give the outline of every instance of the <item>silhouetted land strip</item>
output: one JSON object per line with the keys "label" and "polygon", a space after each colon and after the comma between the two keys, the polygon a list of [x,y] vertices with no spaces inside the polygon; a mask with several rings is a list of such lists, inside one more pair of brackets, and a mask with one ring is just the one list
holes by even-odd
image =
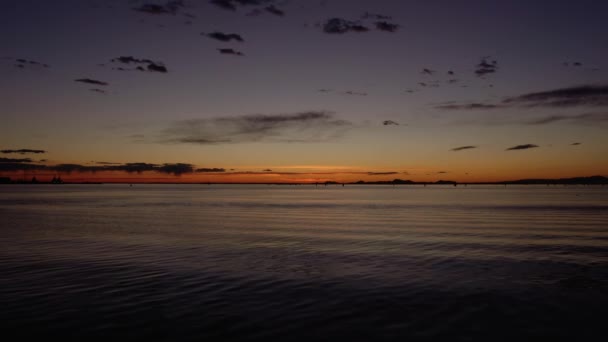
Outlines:
{"label": "silhouetted land strip", "polygon": [[440,180],[433,182],[420,182],[409,180],[398,179],[382,181],[362,181],[343,183],[342,182],[330,181],[315,183],[283,182],[274,183],[262,182],[163,182],[140,182],[126,181],[114,182],[110,181],[100,182],[86,181],[88,182],[72,182],[54,179],[49,182],[39,181],[35,179],[29,180],[12,180],[8,177],[0,177],[0,184],[179,184],[226,185],[230,184],[237,185],[253,185],[257,184],[266,185],[314,185],[318,186],[339,185],[451,185],[455,186],[462,185],[559,185],[608,185],[608,178],[603,176],[591,176],[589,177],[582,177],[551,179],[526,179],[506,181],[488,182],[460,182],[449,180]]}

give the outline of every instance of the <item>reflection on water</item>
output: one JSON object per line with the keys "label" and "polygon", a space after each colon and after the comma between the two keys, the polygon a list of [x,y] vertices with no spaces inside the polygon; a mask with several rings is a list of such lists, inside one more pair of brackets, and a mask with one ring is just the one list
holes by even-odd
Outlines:
{"label": "reflection on water", "polygon": [[24,337],[37,336],[71,338],[105,337],[126,340],[326,340],[340,337],[358,340],[434,340],[448,337],[454,340],[510,340],[524,336],[581,339],[608,333],[604,320],[608,315],[608,187],[480,186],[459,187],[377,186],[317,187],[312,186],[126,185],[0,185],[0,328]]}

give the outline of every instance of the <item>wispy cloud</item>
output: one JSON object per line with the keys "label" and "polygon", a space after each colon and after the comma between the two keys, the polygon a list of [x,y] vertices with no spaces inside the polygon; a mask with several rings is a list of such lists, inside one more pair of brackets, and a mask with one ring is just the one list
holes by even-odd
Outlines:
{"label": "wispy cloud", "polygon": [[[526,109],[542,107],[551,108],[600,107],[608,107],[608,85],[583,85],[571,87],[561,88],[545,91],[525,93],[520,95],[507,97],[503,98],[500,102],[493,102],[446,103],[434,107],[443,110],[488,110],[506,108],[521,108]],[[522,123],[531,124],[545,124],[558,121],[569,121],[579,123],[606,121],[606,114],[602,113],[587,113],[573,116],[563,115],[554,115]]]}
{"label": "wispy cloud", "polygon": [[476,66],[475,74],[479,77],[480,77],[497,72],[498,68],[498,64],[496,60],[492,60],[488,57],[482,57],[481,60]]}
{"label": "wispy cloud", "polygon": [[266,7],[263,9],[267,12],[277,16],[284,16],[285,14],[286,13],[282,10],[273,5],[271,5]]}
{"label": "wispy cloud", "polygon": [[[210,0],[209,2],[214,5],[222,9],[233,11],[236,11],[239,6],[267,6],[263,9],[275,15],[283,15],[278,13],[282,11],[275,7],[273,4],[276,0]],[[273,10],[276,10],[277,13],[274,13]]]}
{"label": "wispy cloud", "polygon": [[452,150],[450,151],[459,151],[471,149],[475,149],[478,147],[473,145],[468,145],[466,146],[462,146],[450,149]]}
{"label": "wispy cloud", "polygon": [[523,145],[518,145],[511,147],[507,148],[506,151],[521,150],[531,149],[533,148],[537,148],[540,146],[533,144],[521,144]]}
{"label": "wispy cloud", "polygon": [[597,124],[601,123],[608,122],[608,112],[601,112],[597,113],[585,113],[577,115],[552,115],[535,119],[524,123],[531,125],[540,125],[563,121],[571,123],[588,125],[589,124]]}
{"label": "wispy cloud", "polygon": [[180,8],[184,7],[184,4],[182,0],[169,0],[164,5],[154,4],[143,4],[140,6],[133,8],[134,11],[155,15],[161,15],[166,14],[175,15]]}
{"label": "wispy cloud", "polygon": [[211,119],[197,119],[185,120],[176,122],[162,132],[162,142],[172,143],[214,144],[254,142],[312,142],[327,141],[338,137],[353,126],[351,122],[345,120],[337,119],[333,113],[322,111],[311,111],[292,114],[254,114],[230,117],[219,117]]}
{"label": "wispy cloud", "polygon": [[194,168],[193,164],[177,163],[152,164],[148,163],[132,163],[105,165],[98,165],[92,166],[76,164],[63,164],[51,165],[33,164],[25,162],[7,162],[5,163],[0,163],[0,171],[28,171],[26,170],[50,171],[64,173],[82,172],[81,173],[89,172],[93,173],[105,171],[120,171],[130,173],[135,173],[140,174],[144,172],[154,172],[178,176],[180,175],[194,172]]}
{"label": "wispy cloud", "polygon": [[520,105],[531,107],[536,107],[540,106],[547,107],[562,107],[585,106],[608,106],[608,85],[583,85],[573,87],[563,88],[546,91],[528,93],[512,97],[509,97],[503,100],[505,104]]}
{"label": "wispy cloud", "polygon": [[496,104],[474,103],[465,103],[463,104],[446,104],[437,106],[434,108],[445,110],[485,110],[492,109],[503,108],[504,106]]}
{"label": "wispy cloud", "polygon": [[199,168],[194,171],[197,173],[222,173],[227,171],[223,168]]}
{"label": "wispy cloud", "polygon": [[369,31],[369,28],[356,21],[352,21],[340,18],[331,18],[326,21],[322,28],[324,33],[331,34],[343,34],[349,32],[355,32],[360,33]]}
{"label": "wispy cloud", "polygon": [[96,85],[102,86],[106,86],[110,84],[109,83],[102,81],[97,80],[88,78],[82,78],[80,79],[76,79],[73,81],[77,82]]}
{"label": "wispy cloud", "polygon": [[400,124],[395,121],[391,120],[385,120],[384,122],[383,120],[383,125],[386,126],[394,125],[397,126]]}
{"label": "wispy cloud", "polygon": [[33,162],[31,158],[6,158],[0,157],[0,163],[29,163]]}
{"label": "wispy cloud", "polygon": [[35,149],[2,149],[4,150],[0,150],[1,153],[6,154],[43,154],[47,152],[45,150]]}
{"label": "wispy cloud", "polygon": [[235,50],[231,48],[219,48],[216,50],[218,50],[220,54],[234,55],[239,56],[244,56],[244,53]]}
{"label": "wispy cloud", "polygon": [[45,68],[51,68],[48,64],[32,60],[30,60],[22,58],[18,58],[14,59],[15,64],[14,66],[21,69],[26,69]]}
{"label": "wispy cloud", "polygon": [[374,23],[376,27],[378,30],[392,33],[396,32],[400,27],[400,25],[383,21],[379,21]]}
{"label": "wispy cloud", "polygon": [[154,72],[167,73],[168,70],[164,63],[152,61],[151,59],[144,58],[142,59],[131,56],[122,56],[115,58],[111,59],[111,62],[117,64],[129,65],[133,64],[138,66],[128,69],[123,67],[115,68],[115,70],[124,71],[133,70]]}
{"label": "wispy cloud", "polygon": [[244,40],[241,35],[234,33],[225,33],[217,31],[213,32],[207,34],[203,33],[202,34],[210,38],[220,41],[225,42],[229,42],[233,40],[240,42],[244,42]]}

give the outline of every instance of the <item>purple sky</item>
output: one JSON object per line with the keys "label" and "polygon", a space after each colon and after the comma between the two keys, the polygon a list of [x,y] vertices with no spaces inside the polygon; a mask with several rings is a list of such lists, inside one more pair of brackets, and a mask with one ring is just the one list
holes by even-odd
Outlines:
{"label": "purple sky", "polygon": [[264,168],[312,171],[326,168],[374,171],[399,171],[422,177],[442,169],[463,180],[475,173],[479,180],[515,176],[572,176],[608,173],[608,64],[608,1],[471,1],[327,0],[321,1],[189,0],[179,1],[23,0],[6,2],[0,14],[0,114],[0,149],[34,148],[47,150],[44,163],[88,163],[101,160],[111,162],[190,163],[200,167],[234,168],[243,171]]}

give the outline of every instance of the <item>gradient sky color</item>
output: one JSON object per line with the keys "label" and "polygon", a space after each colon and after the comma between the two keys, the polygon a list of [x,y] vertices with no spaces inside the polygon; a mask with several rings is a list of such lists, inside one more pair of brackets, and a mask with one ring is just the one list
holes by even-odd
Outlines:
{"label": "gradient sky color", "polygon": [[[608,1],[485,1],[221,0],[145,1],[115,0],[26,0],[6,2],[0,15],[0,73],[0,150],[39,149],[47,153],[0,153],[0,176],[38,175],[43,178],[58,174],[73,180],[228,182],[305,182],[410,179],[418,181],[454,180],[463,182],[608,175]],[[131,163],[167,164],[184,163],[202,172],[145,171],[137,174],[101,168],[105,165],[123,165]],[[239,35],[243,41],[211,38],[213,32]],[[70,174],[56,165],[79,164]],[[34,171],[21,171],[18,164],[37,165]],[[329,24],[333,18],[343,24],[337,29]],[[166,67],[167,72],[149,69],[151,65]],[[352,29],[356,25],[368,28],[364,33]],[[115,59],[133,56],[129,64]]]}

